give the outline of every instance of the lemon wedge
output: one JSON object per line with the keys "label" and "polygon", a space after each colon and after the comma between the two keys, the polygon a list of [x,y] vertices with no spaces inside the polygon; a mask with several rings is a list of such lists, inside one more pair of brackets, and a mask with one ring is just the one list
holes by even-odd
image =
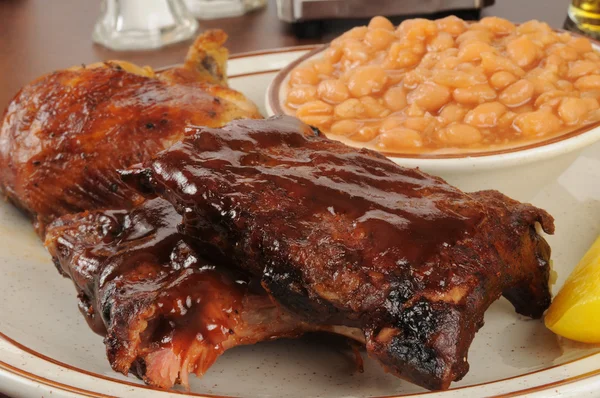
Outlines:
{"label": "lemon wedge", "polygon": [[569,277],[560,291],[553,301],[545,317],[545,324],[552,332],[572,340],[588,343],[600,343],[600,236],[582,259]]}

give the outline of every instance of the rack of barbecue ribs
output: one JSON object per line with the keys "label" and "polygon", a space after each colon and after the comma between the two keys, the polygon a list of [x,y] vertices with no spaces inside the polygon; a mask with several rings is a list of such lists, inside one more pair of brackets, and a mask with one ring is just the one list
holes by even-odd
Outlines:
{"label": "rack of barbecue ribs", "polygon": [[282,116],[264,120],[236,120],[221,129],[198,127],[194,133],[159,154],[152,160],[122,173],[125,179],[147,196],[157,195],[171,202],[181,217],[181,233],[192,239],[202,254],[213,261],[240,269],[261,280],[262,286],[275,301],[304,321],[315,324],[342,325],[363,330],[368,354],[397,376],[430,389],[447,389],[452,381],[460,380],[468,370],[468,349],[489,305],[503,294],[519,313],[539,319],[550,303],[549,280],[549,246],[536,231],[537,223],[548,233],[553,233],[553,218],[544,211],[489,190],[468,194],[416,169],[404,169],[374,151],[355,149],[328,138],[293,117]]}
{"label": "rack of barbecue ribs", "polygon": [[144,200],[121,182],[116,170],[145,160],[183,138],[188,124],[218,127],[238,118],[261,118],[255,105],[238,92],[227,87],[226,72],[227,50],[222,46],[227,37],[224,32],[216,30],[202,34],[190,49],[183,65],[160,72],[119,61],[114,61],[57,71],[41,77],[24,87],[7,107],[0,130],[0,188],[8,199],[31,216],[39,233],[43,235],[45,225],[61,215],[93,209],[112,207],[130,208]]}
{"label": "rack of barbecue ribs", "polygon": [[296,337],[307,331],[327,331],[363,340],[359,329],[307,323],[274,304],[258,283],[254,284],[247,275],[202,259],[195,250],[190,239],[178,233],[177,228],[181,218],[166,200],[156,199],[147,201],[131,210],[100,210],[64,216],[47,227],[46,244],[60,272],[72,279],[79,293],[79,307],[92,329],[105,336],[107,355],[114,370],[124,373],[133,372],[151,386],[169,388],[177,382],[187,386],[189,373],[203,374],[225,350],[236,346],[284,337]]}

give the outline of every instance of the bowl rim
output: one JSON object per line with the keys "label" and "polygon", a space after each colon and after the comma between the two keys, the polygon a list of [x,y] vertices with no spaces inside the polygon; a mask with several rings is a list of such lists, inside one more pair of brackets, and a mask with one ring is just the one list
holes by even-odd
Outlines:
{"label": "bowl rim", "polygon": [[[444,163],[449,166],[455,164],[457,160],[463,161],[468,158],[474,164],[492,163],[500,157],[504,161],[511,159],[516,163],[530,163],[538,159],[529,157],[533,154],[548,155],[543,157],[551,157],[555,154],[569,152],[592,144],[600,139],[600,121],[588,125],[579,127],[571,131],[540,141],[514,147],[510,147],[489,151],[482,151],[461,153],[433,154],[403,153],[382,151],[376,150],[390,159],[417,166],[422,164],[426,161],[440,163]],[[285,111],[280,97],[281,89],[293,69],[324,51],[329,47],[330,43],[320,45],[304,54],[281,69],[268,86],[266,96],[266,106],[269,116],[280,114],[290,114]],[[566,32],[577,37],[584,37],[592,42],[596,49],[600,50],[600,41],[572,32],[561,29],[553,29],[557,32]],[[365,147],[358,143],[349,145],[359,148]],[[564,141],[572,145],[565,146]]]}

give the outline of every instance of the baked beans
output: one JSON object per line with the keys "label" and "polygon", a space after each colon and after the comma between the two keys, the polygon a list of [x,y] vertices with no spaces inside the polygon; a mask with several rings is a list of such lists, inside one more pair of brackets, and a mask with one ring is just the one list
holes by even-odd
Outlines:
{"label": "baked beans", "polygon": [[532,21],[517,26],[502,18],[490,17],[471,24],[453,16],[434,21],[423,19],[406,20],[397,27],[384,17],[374,17],[368,25],[355,28],[335,39],[319,59],[307,61],[291,71],[285,106],[299,118],[329,134],[339,136],[388,152],[431,152],[450,149],[467,150],[486,150],[540,140],[563,133],[600,119],[600,55],[594,51],[588,39],[554,31],[545,23]]}

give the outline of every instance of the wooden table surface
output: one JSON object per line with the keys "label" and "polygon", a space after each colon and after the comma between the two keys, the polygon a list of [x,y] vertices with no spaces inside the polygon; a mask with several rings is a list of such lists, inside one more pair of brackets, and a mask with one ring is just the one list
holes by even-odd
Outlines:
{"label": "wooden table surface", "polygon": [[[110,59],[121,59],[144,65],[156,67],[181,62],[190,42],[180,43],[157,51],[139,52],[114,52],[92,43],[91,36],[93,25],[99,13],[99,1],[81,0],[0,0],[0,113],[16,92],[25,84],[38,76],[56,69]],[[228,48],[234,53],[286,46],[327,42],[347,28],[347,24],[341,23],[330,24],[321,37],[313,39],[297,39],[287,24],[280,22],[277,18],[274,0],[270,0],[267,8],[242,17],[200,22],[200,30],[220,27],[229,34]],[[484,10],[484,15],[496,15],[518,22],[533,19],[544,20],[554,27],[561,28],[565,19],[568,0],[496,0],[496,5]]]}

